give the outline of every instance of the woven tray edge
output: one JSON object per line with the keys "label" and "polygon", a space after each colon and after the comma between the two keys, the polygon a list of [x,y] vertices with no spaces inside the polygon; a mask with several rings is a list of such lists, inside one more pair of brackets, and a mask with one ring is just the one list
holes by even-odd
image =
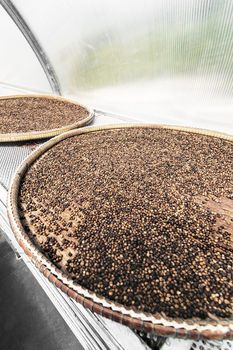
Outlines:
{"label": "woven tray edge", "polygon": [[41,94],[42,95],[36,94],[38,95],[32,94],[23,94],[25,95],[20,95],[0,96],[0,100],[8,99],[33,97],[40,98],[56,100],[77,105],[84,108],[89,112],[88,116],[81,120],[75,123],[58,128],[38,131],[32,131],[24,133],[12,133],[0,134],[0,142],[5,143],[21,141],[26,141],[39,139],[48,138],[64,133],[72,129],[78,128],[86,126],[92,122],[95,116],[94,111],[90,108],[81,104],[76,101],[66,98],[65,97]]}
{"label": "woven tray edge", "polygon": [[206,130],[166,125],[146,124],[121,124],[117,125],[110,125],[99,127],[94,127],[77,130],[72,130],[49,141],[30,154],[17,170],[16,174],[11,183],[8,199],[8,213],[12,229],[19,243],[25,252],[46,277],[58,287],[71,297],[93,311],[101,314],[104,316],[117,321],[133,328],[166,336],[176,336],[176,337],[197,339],[201,338],[206,339],[233,339],[233,327],[232,320],[223,320],[221,325],[217,322],[207,323],[200,320],[197,323],[192,320],[185,320],[165,318],[160,315],[154,317],[140,312],[130,311],[126,308],[104,298],[101,298],[77,285],[59,270],[34,246],[25,232],[21,224],[17,209],[17,196],[21,178],[35,159],[59,142],[66,138],[86,133],[104,130],[122,128],[135,128],[139,127],[152,128],[161,128],[177,130],[194,133],[199,133],[204,135],[218,137],[233,142],[233,136],[222,133]]}

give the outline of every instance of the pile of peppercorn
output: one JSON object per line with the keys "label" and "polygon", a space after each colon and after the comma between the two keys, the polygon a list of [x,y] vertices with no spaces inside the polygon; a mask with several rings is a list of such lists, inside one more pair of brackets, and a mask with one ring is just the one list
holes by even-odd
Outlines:
{"label": "pile of peppercorn", "polygon": [[31,131],[49,130],[59,128],[76,123],[87,117],[89,113],[84,107],[72,103],[59,100],[40,97],[21,97],[19,98],[0,99],[0,134],[13,133],[25,133]]}
{"label": "pile of peppercorn", "polygon": [[68,138],[52,147],[29,168],[21,183],[19,198],[19,208],[22,212],[24,226],[35,245],[59,268],[80,285],[100,295],[129,307],[152,313],[162,312],[171,317],[190,318],[196,316],[204,319],[212,315],[225,318],[232,316],[232,286],[233,180],[233,143],[219,138],[179,131],[143,127],[97,131]]}

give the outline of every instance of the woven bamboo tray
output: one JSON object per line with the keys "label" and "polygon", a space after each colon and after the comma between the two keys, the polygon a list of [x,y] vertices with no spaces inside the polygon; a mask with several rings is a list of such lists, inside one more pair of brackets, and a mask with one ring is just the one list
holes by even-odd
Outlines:
{"label": "woven bamboo tray", "polygon": [[163,125],[127,124],[123,125],[112,125],[101,127],[93,127],[86,129],[74,130],[58,136],[45,143],[31,154],[19,167],[11,183],[8,200],[8,213],[11,226],[17,240],[24,251],[46,278],[69,296],[89,309],[108,318],[135,329],[162,336],[195,339],[213,339],[217,340],[226,339],[233,339],[233,324],[232,319],[210,319],[202,320],[197,318],[187,319],[170,318],[160,314],[152,314],[140,312],[132,308],[129,308],[111,301],[92,292],[73,282],[73,280],[63,273],[42,254],[32,243],[22,225],[18,208],[18,194],[22,178],[34,161],[49,149],[61,141],[69,137],[97,131],[109,129],[146,127],[144,128],[163,128],[195,133],[217,137],[233,142],[233,136],[216,132],[198,129]]}
{"label": "woven bamboo tray", "polygon": [[6,100],[13,99],[17,98],[17,99],[30,97],[41,98],[51,100],[63,101],[63,102],[80,106],[84,108],[89,112],[88,116],[79,121],[75,123],[58,128],[38,131],[31,131],[23,133],[10,133],[0,134],[0,142],[8,142],[25,141],[38,139],[49,138],[57,135],[72,129],[79,128],[88,125],[94,118],[94,111],[76,102],[59,96],[41,95],[23,94],[25,95],[20,95],[4,96],[0,97],[0,100]]}

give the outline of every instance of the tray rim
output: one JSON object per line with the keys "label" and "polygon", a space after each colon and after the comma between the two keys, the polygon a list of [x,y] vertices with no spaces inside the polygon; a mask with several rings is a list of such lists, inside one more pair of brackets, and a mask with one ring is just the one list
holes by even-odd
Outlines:
{"label": "tray rim", "polygon": [[69,104],[73,104],[82,107],[88,111],[88,116],[77,122],[57,128],[38,131],[31,131],[20,133],[6,133],[0,134],[0,142],[3,143],[21,141],[26,141],[52,137],[68,131],[72,129],[79,128],[85,126],[89,124],[93,121],[95,115],[92,109],[72,99],[60,96],[44,94],[18,94],[16,95],[0,96],[0,100],[18,99],[25,98],[33,98],[33,97],[37,98],[48,99],[65,102]]}
{"label": "tray rim", "polygon": [[137,311],[133,308],[129,308],[100,296],[73,282],[71,278],[60,270],[44,255],[39,250],[30,240],[21,223],[20,218],[20,214],[17,205],[18,193],[21,179],[32,164],[38,158],[53,146],[67,138],[87,133],[111,129],[132,128],[157,128],[175,130],[217,137],[228,141],[233,142],[233,136],[224,133],[201,129],[194,128],[160,124],[139,124],[117,124],[85,128],[69,131],[54,138],[43,144],[29,155],[20,165],[12,179],[8,195],[8,216],[14,234],[19,244],[26,254],[49,281],[54,284],[69,296],[92,311],[133,328],[158,335],[194,339],[213,339],[217,340],[228,339],[233,339],[233,320],[216,318],[206,320],[202,320],[197,318],[186,319],[165,317],[167,316],[163,314],[150,314]]}

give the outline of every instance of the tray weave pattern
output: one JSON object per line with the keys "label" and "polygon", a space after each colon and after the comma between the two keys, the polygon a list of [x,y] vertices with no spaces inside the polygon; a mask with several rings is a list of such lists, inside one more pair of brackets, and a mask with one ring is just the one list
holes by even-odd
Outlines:
{"label": "tray weave pattern", "polygon": [[23,94],[25,95],[20,95],[4,96],[0,97],[0,100],[6,100],[18,98],[18,99],[28,97],[33,97],[40,98],[57,101],[61,101],[66,103],[73,104],[78,106],[82,106],[84,108],[89,112],[88,116],[80,120],[75,123],[58,128],[54,129],[50,129],[38,131],[31,131],[23,133],[10,133],[0,134],[0,142],[7,142],[26,141],[38,139],[49,138],[60,134],[73,129],[82,127],[87,125],[91,123],[94,118],[94,111],[74,101],[58,96],[54,97],[49,95],[35,95],[29,94],[31,95]]}
{"label": "tray weave pattern", "polygon": [[221,138],[233,142],[233,136],[221,133],[198,129],[174,126],[163,125],[133,124],[126,124],[122,125],[110,125],[102,127],[92,127],[87,129],[73,130],[52,139],[30,154],[23,162],[18,169],[11,183],[8,199],[8,215],[12,229],[20,245],[31,260],[49,281],[54,284],[69,296],[90,310],[134,329],[163,336],[196,339],[211,339],[216,340],[229,339],[233,339],[233,319],[225,319],[211,318],[203,320],[197,318],[187,319],[170,318],[163,314],[152,314],[140,312],[134,309],[123,306],[98,295],[84,288],[77,284],[48,260],[30,240],[22,225],[18,208],[18,194],[22,177],[33,162],[49,149],[66,138],[86,133],[94,132],[108,129],[131,128],[163,128],[201,134]]}

